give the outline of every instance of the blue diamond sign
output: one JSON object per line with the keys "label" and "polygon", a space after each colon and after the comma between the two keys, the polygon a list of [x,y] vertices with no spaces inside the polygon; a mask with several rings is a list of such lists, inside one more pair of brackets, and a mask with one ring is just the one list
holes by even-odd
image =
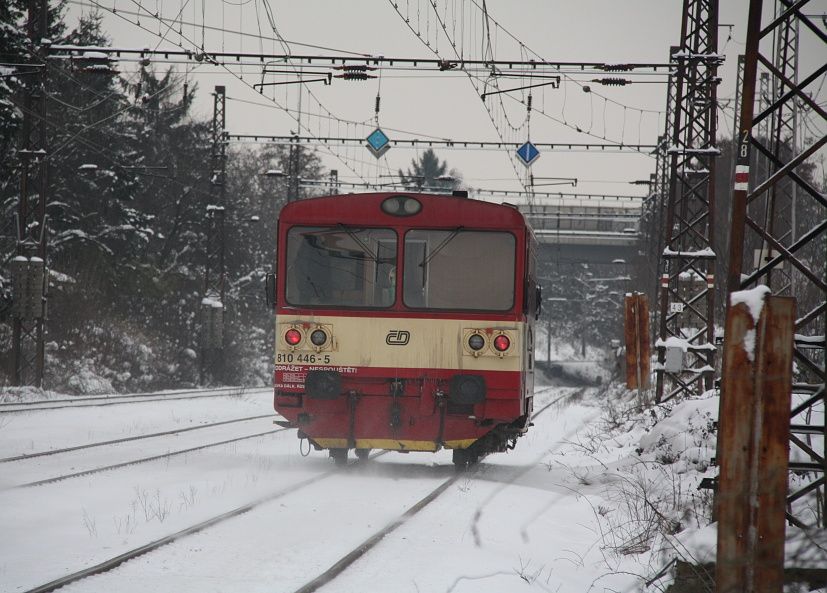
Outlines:
{"label": "blue diamond sign", "polygon": [[376,128],[367,138],[368,143],[366,146],[377,159],[381,157],[386,152],[391,148],[389,139],[386,135],[380,128]]}
{"label": "blue diamond sign", "polygon": [[516,150],[517,155],[522,161],[526,167],[530,166],[540,155],[539,151],[529,140]]}

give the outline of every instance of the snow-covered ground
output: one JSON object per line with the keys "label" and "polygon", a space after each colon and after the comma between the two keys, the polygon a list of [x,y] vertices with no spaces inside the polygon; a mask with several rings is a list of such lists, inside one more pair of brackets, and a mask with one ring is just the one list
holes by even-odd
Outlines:
{"label": "snow-covered ground", "polygon": [[[113,570],[62,588],[68,592],[293,592],[402,515],[436,487],[455,476],[450,454],[386,454],[351,468],[336,470],[322,451],[302,457],[294,430],[281,430],[267,418],[0,464],[0,592],[25,591],[253,501],[269,499],[250,511],[127,562]],[[644,584],[676,555],[690,556],[715,538],[706,533],[708,492],[696,490],[700,479],[711,474],[717,398],[710,396],[640,414],[629,412],[630,395],[621,390],[543,385],[537,389],[536,410],[554,401],[512,452],[490,456],[450,485],[435,500],[396,529],[320,591],[327,593],[509,592],[532,591],[586,592],[664,590],[669,574],[645,589]],[[0,445],[5,457],[272,413],[269,390],[257,390],[226,397],[0,415]],[[32,487],[18,487],[23,483],[260,433],[257,437]],[[827,566],[827,555],[819,548],[811,552],[813,566]]]}

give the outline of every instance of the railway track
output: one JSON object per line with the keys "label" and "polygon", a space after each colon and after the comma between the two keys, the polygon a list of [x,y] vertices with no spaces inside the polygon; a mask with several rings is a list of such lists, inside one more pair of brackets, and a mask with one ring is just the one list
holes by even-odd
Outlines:
{"label": "railway track", "polygon": [[370,551],[388,535],[404,524],[426,507],[455,482],[462,477],[463,473],[458,473],[443,482],[420,500],[394,521],[376,532],[342,557],[328,569],[301,587],[295,590],[294,593],[313,593],[323,586],[331,582],[357,560]]}
{"label": "railway track", "polygon": [[[254,501],[128,551],[92,566],[64,576],[23,593],[49,593],[69,584],[110,571],[128,561],[153,551],[188,536],[225,522],[255,509],[263,505],[326,479],[341,472],[343,468],[337,468],[322,473],[289,486],[278,489]],[[467,474],[464,472],[458,472],[443,481],[395,519],[344,554],[328,568],[294,591],[294,593],[312,593],[335,579],[356,561],[374,548],[386,537],[415,516],[433,502],[453,484]],[[563,400],[576,396],[577,391],[560,396],[544,405],[533,414],[535,418]],[[343,471],[366,462],[354,460],[345,467]],[[369,459],[374,459],[388,452],[383,451],[372,455]],[[51,480],[64,479],[71,475]],[[279,432],[274,430],[264,434]]]}
{"label": "railway track", "polygon": [[[269,502],[273,501],[330,477],[364,461],[353,460],[344,468],[335,468],[298,482],[289,486],[278,489],[249,503],[195,524],[191,526],[118,555],[95,565],[64,576],[22,593],[48,593],[65,586],[99,574],[107,572],[130,560],[151,552],[185,537],[222,523],[253,510]],[[369,458],[374,459],[387,452],[378,452]]]}
{"label": "railway track", "polygon": [[4,458],[0,458],[0,463],[5,463],[25,460],[93,448],[123,443],[164,436],[175,435],[193,431],[231,424],[261,419],[274,416],[272,414],[266,414],[210,423],[202,424],[196,426],[122,438],[109,440],[86,444],[25,454]]}
{"label": "railway track", "polygon": [[161,401],[169,401],[215,397],[222,397],[248,395],[252,393],[270,393],[270,388],[247,389],[242,387],[220,388],[156,393],[132,394],[71,398],[25,402],[6,402],[0,403],[0,414],[72,408],[94,407],[120,405]]}
{"label": "railway track", "polygon": [[[174,451],[168,451],[161,454],[149,456],[56,476],[15,485],[13,488],[24,488],[44,485],[78,477],[85,476],[139,464],[146,463],[236,442],[264,436],[290,430],[286,428],[275,429],[218,441]],[[213,423],[192,427],[106,441],[71,447],[0,459],[0,463],[20,461],[57,454],[139,440],[179,434],[196,430],[265,418],[270,414]],[[548,403],[533,413],[534,419],[554,405],[565,399],[575,396],[578,392],[561,396]]]}
{"label": "railway track", "polygon": [[13,486],[13,488],[24,488],[44,485],[78,477],[90,475],[121,468],[168,458],[210,448],[269,435],[290,430],[289,428],[279,428],[209,443],[174,451],[168,451],[164,453],[95,468],[88,469],[72,473],[20,484]]}

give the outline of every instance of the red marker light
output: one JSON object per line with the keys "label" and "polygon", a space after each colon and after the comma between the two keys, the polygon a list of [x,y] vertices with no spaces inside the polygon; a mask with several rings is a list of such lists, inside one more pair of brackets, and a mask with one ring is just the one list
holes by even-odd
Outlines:
{"label": "red marker light", "polygon": [[508,337],[501,334],[495,338],[493,343],[494,347],[497,351],[502,352],[506,351],[510,346],[510,341]]}
{"label": "red marker light", "polygon": [[292,346],[296,346],[301,341],[302,337],[301,333],[295,329],[291,329],[286,332],[284,336],[285,340],[288,344]]}

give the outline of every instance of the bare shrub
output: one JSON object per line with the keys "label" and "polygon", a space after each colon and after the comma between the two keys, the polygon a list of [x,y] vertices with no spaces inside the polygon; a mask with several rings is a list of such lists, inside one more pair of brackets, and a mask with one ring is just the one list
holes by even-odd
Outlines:
{"label": "bare shrub", "polygon": [[98,533],[97,534],[96,520],[94,517],[90,516],[84,507],[82,510],[82,522],[90,537],[97,537]]}

